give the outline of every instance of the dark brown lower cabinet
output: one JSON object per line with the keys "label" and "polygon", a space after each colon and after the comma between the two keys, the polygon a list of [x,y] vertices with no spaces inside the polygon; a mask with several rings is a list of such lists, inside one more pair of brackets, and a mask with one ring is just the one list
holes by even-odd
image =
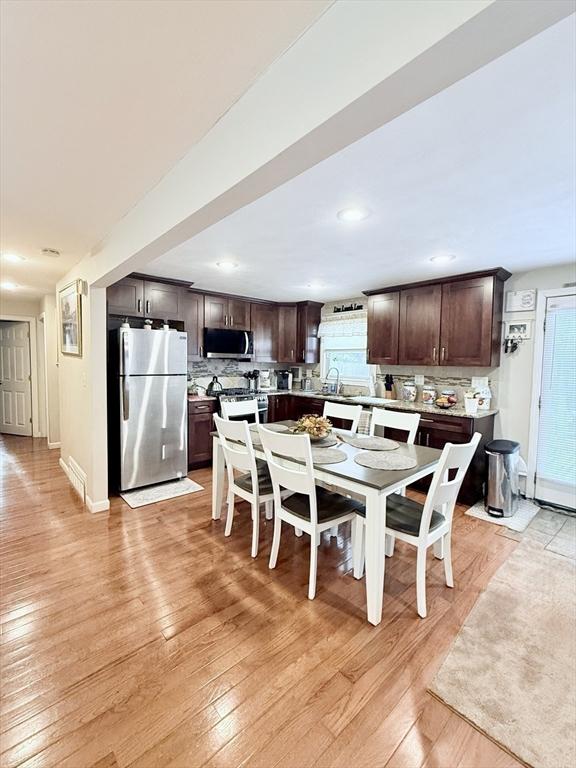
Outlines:
{"label": "dark brown lower cabinet", "polygon": [[214,430],[213,417],[216,407],[216,401],[206,400],[189,400],[188,405],[188,467],[192,468],[209,464],[212,457],[212,438],[210,433]]}

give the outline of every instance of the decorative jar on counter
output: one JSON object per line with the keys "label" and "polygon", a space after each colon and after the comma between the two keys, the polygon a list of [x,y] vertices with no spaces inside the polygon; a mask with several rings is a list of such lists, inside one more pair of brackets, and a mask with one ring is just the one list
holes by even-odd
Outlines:
{"label": "decorative jar on counter", "polygon": [[436,398],[436,390],[434,386],[430,385],[424,385],[422,392],[422,402],[426,404],[433,405]]}
{"label": "decorative jar on counter", "polygon": [[402,400],[409,402],[415,402],[417,395],[417,388],[414,382],[408,381],[403,384],[402,389]]}

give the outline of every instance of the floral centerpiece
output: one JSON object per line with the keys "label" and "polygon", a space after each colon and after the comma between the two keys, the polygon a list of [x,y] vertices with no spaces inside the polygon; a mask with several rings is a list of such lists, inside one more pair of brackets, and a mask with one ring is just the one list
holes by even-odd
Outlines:
{"label": "floral centerpiece", "polygon": [[293,428],[294,433],[307,433],[310,437],[311,441],[318,441],[323,439],[332,431],[332,424],[326,417],[310,414],[302,417],[297,421]]}

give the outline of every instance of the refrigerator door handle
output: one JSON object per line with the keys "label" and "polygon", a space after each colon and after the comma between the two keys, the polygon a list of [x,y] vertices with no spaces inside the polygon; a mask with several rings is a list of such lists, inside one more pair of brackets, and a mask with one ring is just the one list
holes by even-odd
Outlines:
{"label": "refrigerator door handle", "polygon": [[122,333],[122,373],[127,373],[129,362],[129,341],[127,333]]}
{"label": "refrigerator door handle", "polygon": [[123,383],[122,381],[123,389],[122,405],[123,409],[123,420],[128,422],[130,410],[129,405],[129,394],[128,377],[123,377]]}

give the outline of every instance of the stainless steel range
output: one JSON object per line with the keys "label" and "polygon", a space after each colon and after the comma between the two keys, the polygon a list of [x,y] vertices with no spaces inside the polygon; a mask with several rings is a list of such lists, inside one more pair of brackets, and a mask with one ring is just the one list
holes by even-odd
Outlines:
{"label": "stainless steel range", "polygon": [[219,405],[218,408],[219,415],[221,415],[221,408],[220,404],[222,401],[235,402],[246,400],[256,399],[258,404],[259,418],[261,423],[267,422],[268,402],[268,397],[267,393],[260,390],[254,391],[250,391],[245,388],[228,388],[216,393]]}

